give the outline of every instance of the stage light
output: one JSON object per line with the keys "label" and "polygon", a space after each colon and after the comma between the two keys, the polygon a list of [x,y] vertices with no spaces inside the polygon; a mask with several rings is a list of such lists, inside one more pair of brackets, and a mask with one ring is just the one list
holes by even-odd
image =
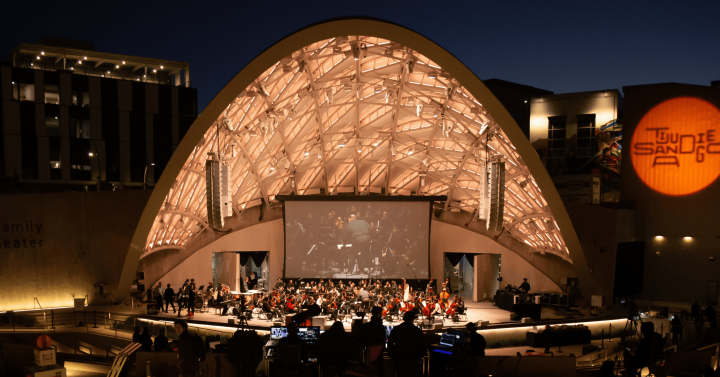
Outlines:
{"label": "stage light", "polygon": [[82,60],[78,60],[78,64],[81,65],[82,64]]}
{"label": "stage light", "polygon": [[307,156],[309,156],[309,151],[305,151],[304,155]]}
{"label": "stage light", "polygon": [[391,151],[392,155],[396,155],[397,151],[396,147],[393,142],[392,144],[391,142]]}
{"label": "stage light", "polygon": [[36,60],[40,60],[40,56],[35,57],[38,59]]}
{"label": "stage light", "polygon": [[414,152],[412,149],[407,153],[410,155],[412,155]]}
{"label": "stage light", "polygon": [[41,55],[44,55],[44,53],[45,52],[41,51]]}
{"label": "stage light", "polygon": [[126,64],[125,61],[122,61],[122,64],[125,65]]}
{"label": "stage light", "polygon": [[373,146],[377,147],[378,146],[378,142],[375,142],[374,144],[373,142]]}
{"label": "stage light", "polygon": [[352,53],[355,61],[359,60],[360,54],[360,48],[358,45],[354,45],[352,48]]}
{"label": "stage light", "polygon": [[89,152],[88,155],[88,156],[93,157],[94,155],[94,153],[93,152]]}
{"label": "stage light", "polygon": [[119,65],[114,66],[117,68],[115,69],[119,68]]}
{"label": "stage light", "polygon": [[160,69],[164,69],[164,68],[161,64]]}
{"label": "stage light", "polygon": [[85,55],[83,60],[87,60],[87,57]]}
{"label": "stage light", "polygon": [[345,139],[341,139],[341,141],[337,144],[341,147],[343,147],[347,144],[346,143]]}
{"label": "stage light", "polygon": [[428,73],[428,77],[434,79],[438,76],[437,75],[434,71],[432,71]]}
{"label": "stage light", "polygon": [[156,73],[158,71],[155,69],[153,69],[153,73]]}

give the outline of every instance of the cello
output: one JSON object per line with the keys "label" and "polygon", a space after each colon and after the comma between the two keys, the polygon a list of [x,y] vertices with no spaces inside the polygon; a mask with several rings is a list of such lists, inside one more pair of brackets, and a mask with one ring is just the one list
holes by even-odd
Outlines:
{"label": "cello", "polygon": [[455,314],[457,313],[457,306],[458,298],[459,297],[455,296],[454,297],[453,303],[449,305],[449,309],[448,307],[446,314],[446,317],[451,317]]}

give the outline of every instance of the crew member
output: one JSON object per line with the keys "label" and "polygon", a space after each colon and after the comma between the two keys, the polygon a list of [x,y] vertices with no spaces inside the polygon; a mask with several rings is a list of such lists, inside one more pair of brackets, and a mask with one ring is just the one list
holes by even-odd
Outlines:
{"label": "crew member", "polygon": [[187,289],[188,299],[187,308],[188,306],[188,315],[189,317],[192,312],[194,316],[195,301],[196,293],[195,294],[196,289],[196,285],[195,284],[194,279],[191,279]]}
{"label": "crew member", "polygon": [[527,282],[527,278],[525,278],[524,277],[523,282],[520,286],[519,289],[526,293],[528,293],[529,292],[531,288],[529,283]]}
{"label": "crew member", "polygon": [[174,303],[175,293],[173,289],[172,287],[171,289],[171,284],[167,284],[167,287],[163,293],[164,294],[165,304],[165,313],[169,312],[168,311],[168,306],[172,306],[174,314],[176,311]]}

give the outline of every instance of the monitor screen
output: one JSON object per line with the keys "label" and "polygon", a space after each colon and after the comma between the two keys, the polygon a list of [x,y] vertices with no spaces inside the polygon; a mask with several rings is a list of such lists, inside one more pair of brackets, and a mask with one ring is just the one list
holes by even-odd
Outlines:
{"label": "monitor screen", "polygon": [[397,201],[286,201],[284,206],[286,278],[367,278],[371,276],[383,276],[387,278],[401,278],[414,275],[420,278],[429,278],[429,241],[431,202]]}
{"label": "monitor screen", "polygon": [[276,340],[281,339],[287,337],[288,333],[288,331],[286,327],[271,327],[271,335],[270,339]]}
{"label": "monitor screen", "polygon": [[449,328],[448,333],[454,336],[455,336],[455,343],[460,344],[465,344],[466,342],[466,333],[463,331],[455,329],[450,329]]}
{"label": "monitor screen", "polygon": [[302,326],[298,328],[298,337],[305,341],[309,345],[315,345],[320,334],[320,327],[316,326]]}
{"label": "monitor screen", "polygon": [[443,347],[453,347],[455,342],[455,336],[451,334],[445,333],[443,333],[440,340],[439,345]]}

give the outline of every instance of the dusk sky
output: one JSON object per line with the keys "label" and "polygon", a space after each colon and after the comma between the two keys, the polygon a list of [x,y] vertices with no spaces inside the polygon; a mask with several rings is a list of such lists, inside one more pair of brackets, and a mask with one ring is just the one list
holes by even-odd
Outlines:
{"label": "dusk sky", "polygon": [[43,35],[92,41],[99,51],[190,62],[192,86],[198,89],[198,105],[202,110],[223,86],[254,57],[285,36],[310,24],[334,17],[362,16],[380,18],[415,30],[442,46],[461,60],[481,79],[498,78],[553,91],[557,93],[620,88],[628,85],[673,82],[707,85],[720,78],[720,1],[559,1],[431,2],[367,1],[228,2],[224,5],[181,1],[152,4],[141,2],[62,1],[44,2],[17,1],[4,5],[0,57],[5,58],[18,42],[34,43]]}

